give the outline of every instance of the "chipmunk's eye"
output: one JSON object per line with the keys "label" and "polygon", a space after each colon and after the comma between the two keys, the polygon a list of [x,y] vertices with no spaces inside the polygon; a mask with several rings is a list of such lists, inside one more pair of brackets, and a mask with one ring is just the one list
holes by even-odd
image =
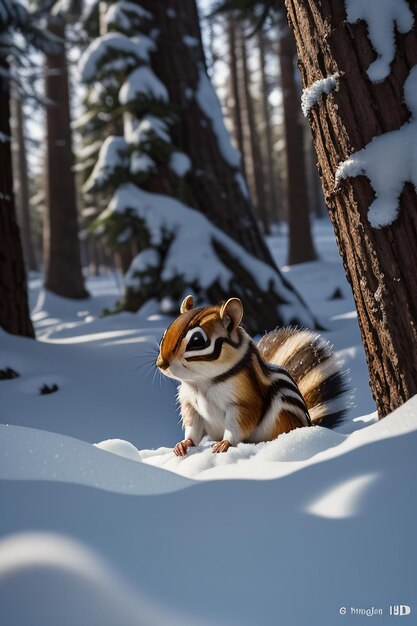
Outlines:
{"label": "chipmunk's eye", "polygon": [[196,329],[190,336],[186,347],[186,351],[200,350],[209,347],[210,343],[205,332],[201,329]]}

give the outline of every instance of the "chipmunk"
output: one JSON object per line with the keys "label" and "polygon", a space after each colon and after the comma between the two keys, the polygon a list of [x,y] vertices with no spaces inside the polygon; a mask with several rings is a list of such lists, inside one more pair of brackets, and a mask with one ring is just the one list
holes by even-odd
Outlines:
{"label": "chipmunk", "polygon": [[212,450],[217,453],[225,451],[241,442],[254,442],[269,441],[296,428],[318,424],[332,427],[340,422],[348,408],[342,398],[347,390],[346,376],[327,342],[316,333],[291,327],[278,329],[268,333],[256,344],[240,325],[243,315],[243,306],[239,298],[231,298],[217,306],[193,308],[193,296],[187,296],[182,303],[180,316],[168,327],[163,336],[156,364],[165,376],[181,381],[178,393],[186,439],[176,444],[174,451],[177,456],[185,456],[189,447],[197,446],[205,435],[216,442]]}

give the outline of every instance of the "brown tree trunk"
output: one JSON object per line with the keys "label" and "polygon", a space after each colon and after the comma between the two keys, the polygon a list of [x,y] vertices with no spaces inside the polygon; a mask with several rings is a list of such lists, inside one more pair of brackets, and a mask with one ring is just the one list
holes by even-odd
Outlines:
{"label": "brown tree trunk", "polygon": [[12,114],[12,130],[13,138],[12,153],[15,193],[15,200],[16,210],[22,242],[23,252],[26,268],[33,271],[38,269],[32,241],[29,199],[27,163],[24,130],[25,125],[24,122],[22,102],[16,88],[12,92],[11,106]]}
{"label": "brown tree trunk", "polygon": [[[295,297],[302,307],[297,311],[298,304],[294,308],[294,322],[298,315],[307,316],[310,324],[316,324],[306,306],[279,272],[263,239],[252,213],[250,200],[239,183],[240,167],[226,159],[211,121],[199,105],[196,95],[201,76],[206,72],[197,9],[195,0],[171,0],[168,14],[165,3],[148,0],[141,0],[139,5],[152,14],[159,33],[157,50],[152,57],[152,69],[168,89],[170,101],[176,112],[176,122],[171,131],[173,142],[191,158],[192,169],[186,176],[181,199],[189,206],[201,212],[216,226],[241,245],[249,253],[275,269],[278,279],[282,285],[282,291],[270,285],[267,291],[262,290],[246,269],[223,248],[217,250],[219,257],[232,272],[234,277],[234,293],[243,299],[247,314],[245,318],[248,329],[252,332],[274,327],[283,321],[280,317],[280,305]],[[149,191],[175,195],[176,182],[171,183],[165,176],[154,176]],[[231,296],[220,285],[209,294],[211,300],[223,299]],[[133,293],[128,291],[128,306],[139,306]],[[184,35],[194,38],[195,44],[191,46],[184,42]]]}
{"label": "brown tree trunk", "polygon": [[[367,36],[367,27],[363,22],[353,25],[347,23],[343,4],[337,0],[286,0],[289,19],[295,34],[303,83],[305,87],[336,72],[341,75],[337,88],[310,109],[309,117],[325,196],[348,278],[353,290],[370,376],[370,383],[380,417],[386,415],[417,393],[417,275],[415,267],[415,251],[417,247],[416,191],[410,184],[406,185],[401,196],[399,217],[390,225],[379,229],[371,228],[366,215],[374,196],[368,180],[364,176],[347,179],[335,190],[335,173],[339,163],[370,142],[374,136],[397,129],[410,118],[403,100],[402,86],[411,68],[417,63],[417,39],[415,30],[406,35],[396,35],[397,52],[388,78],[379,84],[370,83],[365,70],[376,57]],[[417,22],[417,6],[414,0],[408,3]]]}
{"label": "brown tree trunk", "polygon": [[[47,127],[47,155],[46,214],[44,233],[45,279],[45,287],[60,296],[77,299],[88,297],[85,287],[81,268],[75,184],[75,178],[72,170],[74,163],[72,144],[68,74],[65,48],[58,54],[47,56],[46,63],[45,91],[47,98],[53,103],[46,109]],[[65,20],[59,16],[48,19],[48,30],[65,40]]]}
{"label": "brown tree trunk", "polygon": [[287,179],[287,197],[289,232],[289,245],[288,264],[295,264],[315,260],[317,256],[312,239],[308,203],[307,182],[303,135],[303,127],[300,119],[301,115],[300,99],[295,78],[295,68],[294,63],[296,51],[294,39],[291,30],[287,29],[279,43],[279,57],[281,73],[281,83],[283,95],[284,122],[286,149]]}
{"label": "brown tree trunk", "polygon": [[244,88],[245,102],[247,111],[250,141],[251,153],[253,163],[256,194],[257,201],[256,206],[258,214],[262,224],[264,233],[269,234],[270,228],[266,205],[264,171],[263,160],[260,145],[259,135],[256,123],[253,99],[250,87],[251,83],[251,74],[248,65],[246,41],[241,28],[240,42],[242,65],[242,75]]}
{"label": "brown tree trunk", "polygon": [[261,78],[261,90],[262,108],[264,131],[264,137],[266,160],[265,158],[266,165],[268,188],[269,210],[269,215],[277,218],[281,212],[278,207],[277,186],[276,188],[273,155],[273,140],[271,120],[271,114],[268,97],[269,93],[266,71],[265,33],[260,29],[257,37],[259,56],[259,62]]}
{"label": "brown tree trunk", "polygon": [[5,59],[0,56],[0,327],[10,333],[31,337],[35,337],[29,313],[25,270],[19,232],[15,215],[13,187],[12,162],[10,139],[10,84],[7,78],[8,65]]}
{"label": "brown tree trunk", "polygon": [[229,58],[229,66],[231,85],[231,92],[233,100],[233,126],[235,136],[242,160],[242,168],[246,178],[246,170],[244,144],[244,140],[242,116],[239,89],[238,59],[237,52],[236,24],[232,17],[227,20],[228,24],[228,36]]}

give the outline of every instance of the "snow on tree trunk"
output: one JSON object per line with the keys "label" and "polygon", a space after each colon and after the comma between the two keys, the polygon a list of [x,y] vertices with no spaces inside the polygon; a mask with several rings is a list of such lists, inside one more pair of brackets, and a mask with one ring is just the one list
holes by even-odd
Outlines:
{"label": "snow on tree trunk", "polygon": [[96,223],[115,247],[133,243],[139,251],[126,276],[127,291],[124,307],[135,311],[149,299],[158,299],[164,310],[174,312],[186,292],[194,292],[197,302],[216,301],[235,294],[245,301],[247,328],[254,332],[295,321],[312,326],[315,322],[306,306],[278,271],[253,217],[248,193],[240,168],[240,155],[233,147],[224,125],[220,105],[206,72],[195,0],[173,0],[168,8],[163,3],[144,0],[140,3],[121,0],[110,6],[103,18],[110,30],[91,44],[80,61],[81,78],[89,85],[87,101],[95,107],[96,114],[113,119],[122,114],[124,122],[123,136],[108,136],[101,147],[98,159],[84,187],[86,194],[109,195],[109,204]]}
{"label": "snow on tree trunk", "polygon": [[0,327],[10,333],[34,337],[34,333],[29,314],[24,263],[18,228],[16,221],[14,204],[11,149],[10,140],[10,84],[8,78],[8,66],[4,57],[0,57]]}
{"label": "snow on tree trunk", "polygon": [[[46,168],[47,172],[46,191],[46,211],[44,231],[45,285],[47,289],[63,297],[78,299],[87,297],[81,268],[75,184],[73,169],[73,160],[69,95],[68,74],[65,49],[63,48],[59,53],[48,55],[46,62],[45,93],[52,103],[46,110],[47,126],[47,143]],[[59,16],[48,20],[48,30],[65,40],[65,19]]]}
{"label": "snow on tree trunk", "polygon": [[303,127],[299,120],[301,115],[295,73],[294,60],[296,51],[292,33],[287,28],[279,42],[279,55],[281,74],[281,84],[283,93],[284,124],[286,148],[287,194],[289,232],[289,243],[288,264],[295,264],[315,260],[317,256],[312,238],[310,222],[308,198],[308,188],[304,147]]}
{"label": "snow on tree trunk", "polygon": [[286,0],[289,20],[296,37],[300,68],[305,89],[322,84],[318,82],[340,75],[330,91],[323,90],[311,104],[309,116],[324,192],[348,279],[352,286],[370,374],[370,383],[381,418],[417,393],[417,276],[415,258],[417,243],[416,181],[410,161],[417,139],[410,137],[410,126],[414,125],[416,89],[413,84],[417,54],[416,30],[410,31],[417,16],[417,3],[391,0],[385,2],[345,0],[346,7],[338,0]]}

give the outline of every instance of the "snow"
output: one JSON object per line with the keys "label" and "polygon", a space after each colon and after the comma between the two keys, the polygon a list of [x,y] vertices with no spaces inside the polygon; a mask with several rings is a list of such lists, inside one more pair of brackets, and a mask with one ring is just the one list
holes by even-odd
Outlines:
{"label": "snow", "polygon": [[[214,242],[221,245],[235,258],[239,261],[265,292],[273,285],[288,306],[288,323],[294,315],[294,306],[305,326],[311,323],[299,305],[299,301],[293,293],[286,290],[273,268],[250,255],[239,245],[217,228],[199,212],[192,209],[173,197],[147,192],[129,183],[118,187],[107,209],[101,216],[103,220],[109,217],[113,212],[124,213],[129,210],[135,212],[138,217],[145,221],[149,232],[152,244],[157,247],[162,241],[162,234],[166,231],[175,235],[165,259],[161,275],[162,281],[169,281],[181,275],[186,283],[191,284],[197,280],[202,289],[206,289],[218,281],[225,290],[229,289],[233,274],[218,258],[213,247]],[[199,256],[197,260],[192,252],[195,248],[198,241]],[[280,313],[285,318],[287,310],[284,303],[280,308]],[[129,270],[129,284],[132,284],[132,274]]]}
{"label": "snow", "polygon": [[[121,33],[111,32],[95,39],[88,47],[81,56],[78,67],[79,73],[82,81],[88,83],[99,80],[100,76],[104,75],[110,71],[119,71],[121,68],[127,70],[141,62],[148,63],[150,52],[154,50],[155,45],[152,40],[144,36],[130,38]],[[116,55],[121,58],[115,58]]]}
{"label": "snow", "polygon": [[200,108],[205,115],[211,122],[212,129],[216,136],[220,152],[225,161],[231,166],[236,168],[240,168],[240,154],[234,147],[231,142],[230,137],[226,129],[221,108],[220,103],[213,87],[207,75],[204,67],[200,67],[199,80],[195,94],[196,100]]}
{"label": "snow", "polygon": [[11,139],[10,135],[8,135],[2,132],[0,132],[0,143],[10,143]]}
{"label": "snow", "polygon": [[152,15],[151,14],[135,3],[124,0],[121,0],[109,6],[104,16],[104,23],[108,26],[113,26],[124,31],[129,32],[138,27],[142,24],[143,20],[152,20]]}
{"label": "snow", "polygon": [[140,95],[152,100],[159,100],[167,102],[169,98],[167,89],[150,68],[146,66],[141,66],[132,71],[127,78],[120,89],[119,94],[119,102],[123,105],[127,105],[135,101]]}
{"label": "snow", "polygon": [[188,47],[193,48],[197,47],[199,44],[199,40],[196,38],[192,36],[188,35],[184,35],[182,39],[184,44]]}
{"label": "snow", "polygon": [[250,199],[250,196],[248,188],[243,176],[239,171],[235,175],[235,180],[237,183],[240,189],[242,194],[245,198]]}
{"label": "snow", "polygon": [[138,122],[133,118],[128,118],[125,122],[125,135],[126,139],[130,144],[134,144],[139,146],[143,143],[147,143],[151,138],[153,133],[157,138],[166,143],[171,143],[171,139],[169,133],[168,124],[164,119],[148,114],[142,118],[142,120]]}
{"label": "snow", "polygon": [[[140,280],[137,276],[137,273],[142,273],[151,268],[157,268],[161,262],[160,256],[157,250],[153,248],[148,248],[139,253],[133,260],[129,269],[124,278],[124,282],[126,286],[131,288],[136,289],[140,286]],[[145,276],[142,280],[149,280],[149,276]]]}
{"label": "snow", "polygon": [[156,164],[154,160],[150,156],[145,153],[134,151],[131,156],[130,169],[131,174],[148,173],[156,168]]}
{"label": "snow", "polygon": [[179,151],[175,151],[170,154],[169,166],[172,171],[179,177],[183,177],[191,170],[192,164],[190,158],[184,153]]}
{"label": "snow", "polygon": [[303,89],[301,100],[301,107],[304,115],[307,117],[311,108],[322,98],[323,94],[329,94],[332,90],[336,88],[340,76],[338,72],[326,78],[316,81],[310,87]]}
{"label": "snow", "polygon": [[343,179],[360,175],[366,175],[369,179],[376,196],[368,211],[368,218],[372,227],[379,228],[392,224],[397,217],[400,209],[400,196],[406,182],[410,182],[417,188],[417,69],[416,65],[410,72],[404,84],[404,100],[412,115],[409,121],[404,124],[400,129],[382,134],[374,138],[364,148],[353,154],[338,166],[335,178],[335,187]]}
{"label": "snow", "polygon": [[367,74],[372,82],[381,82],[390,75],[390,66],[395,56],[395,27],[399,33],[405,34],[412,30],[414,23],[414,17],[406,0],[344,0],[348,22],[354,23],[360,20],[366,21],[368,29],[368,36],[377,55],[377,59],[368,67]]}
{"label": "snow", "polygon": [[[182,460],[172,454],[172,445],[182,436],[175,407],[175,385],[167,379],[152,381],[153,370],[147,370],[147,360],[155,359],[158,341],[171,318],[158,315],[159,303],[149,303],[138,313],[99,317],[102,308],[112,306],[120,296],[120,279],[115,273],[86,280],[91,298],[76,302],[54,296],[42,290],[42,275],[29,275],[30,299],[38,341],[0,333],[0,367],[13,367],[21,376],[0,382],[0,494],[2,505],[0,520],[0,623],[9,626],[70,626],[87,624],[104,626],[203,625],[269,626],[273,624],[336,626],[342,607],[382,608],[377,624],[390,624],[389,603],[409,604],[414,613],[416,562],[415,523],[417,498],[411,483],[416,470],[417,422],[417,396],[382,421],[376,421],[353,302],[328,221],[314,222],[315,242],[322,260],[283,269],[286,278],[295,284],[328,331],[324,333],[350,368],[356,393],[347,423],[332,431],[319,427],[296,430],[272,442],[254,445],[242,444],[223,455],[212,454],[206,441]],[[268,241],[273,254],[282,266],[286,253],[286,232],[282,229]],[[37,391],[41,383],[58,383],[59,391],[42,397]],[[342,299],[330,298],[337,287],[342,291]]]}
{"label": "snow", "polygon": [[126,167],[129,159],[127,148],[127,144],[124,138],[120,136],[109,136],[104,141],[100,149],[99,155],[93,170],[90,176],[84,185],[83,189],[87,193],[93,189],[100,189],[106,186],[109,180],[118,171]]}
{"label": "snow", "polygon": [[0,614],[4,619],[2,623],[14,626],[40,625],[45,626],[71,626],[84,624],[106,626],[161,626],[169,622],[176,626],[187,623],[183,617],[169,616],[138,593],[93,550],[87,547],[84,543],[53,532],[38,531],[18,533],[0,541]]}

